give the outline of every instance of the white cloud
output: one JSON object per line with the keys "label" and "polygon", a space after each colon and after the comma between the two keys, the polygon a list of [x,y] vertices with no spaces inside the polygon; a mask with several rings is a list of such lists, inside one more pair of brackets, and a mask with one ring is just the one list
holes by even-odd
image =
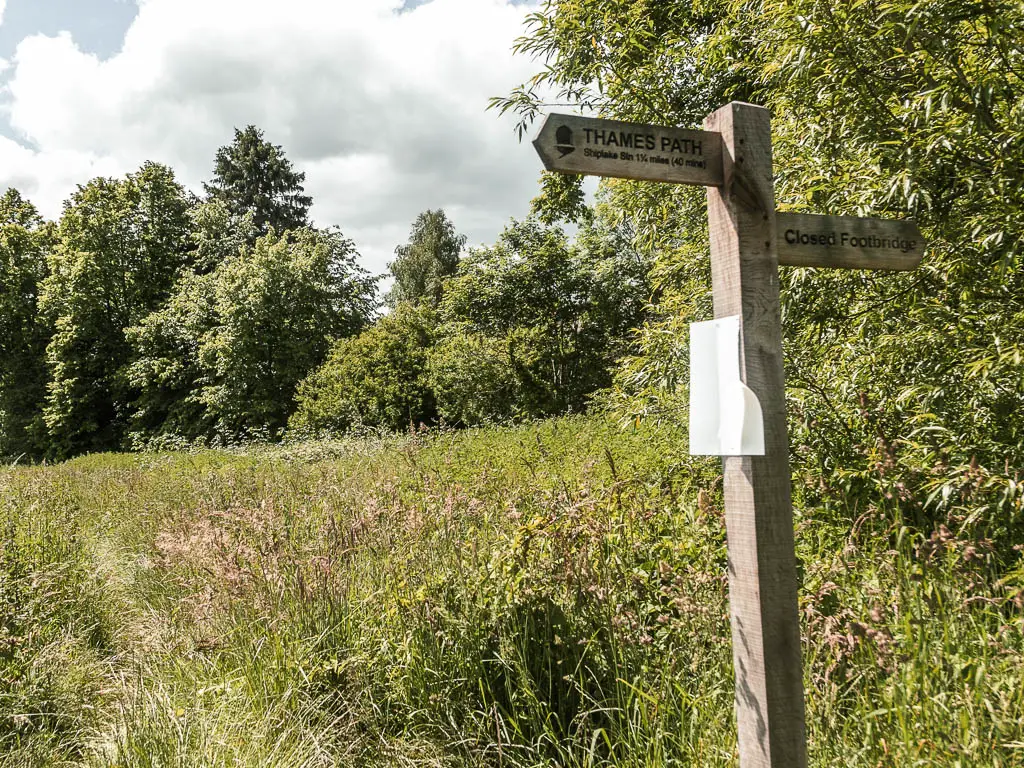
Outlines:
{"label": "white cloud", "polygon": [[61,202],[75,189],[76,184],[83,183],[93,177],[118,175],[123,169],[116,159],[87,152],[60,149],[48,152],[39,152],[28,149],[5,137],[0,137],[0,188],[14,187],[20,190],[24,196],[36,203],[45,214],[51,217],[58,216],[62,208]]}
{"label": "white cloud", "polygon": [[0,0],[0,23],[2,23],[4,15],[6,8],[6,0]]}
{"label": "white cloud", "polygon": [[140,0],[140,10],[119,54],[105,61],[80,50],[68,34],[23,39],[8,70],[4,98],[12,129],[33,149],[0,139],[0,184],[17,184],[48,216],[58,216],[63,198],[93,175],[129,173],[147,159],[171,164],[185,184],[197,190],[209,178],[215,149],[231,140],[232,128],[256,123],[307,175],[306,188],[316,201],[313,214],[319,224],[337,224],[356,241],[370,269],[380,272],[420,211],[443,206],[472,241],[492,240],[510,215],[524,215],[541,167],[528,143],[517,143],[510,120],[485,109],[488,97],[505,93],[536,70],[537,63],[512,57],[510,48],[528,8],[499,0],[436,0],[399,14],[400,0]]}

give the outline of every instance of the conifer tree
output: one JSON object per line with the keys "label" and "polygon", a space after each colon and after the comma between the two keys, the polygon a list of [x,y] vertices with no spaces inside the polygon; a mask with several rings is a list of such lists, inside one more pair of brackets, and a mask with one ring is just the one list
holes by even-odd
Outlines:
{"label": "conifer tree", "polygon": [[262,131],[251,125],[242,130],[236,129],[232,144],[220,148],[216,154],[213,180],[203,185],[209,199],[224,203],[233,216],[240,218],[249,212],[253,215],[257,236],[265,234],[272,228],[279,233],[308,225],[308,212],[313,200],[304,193],[305,174],[294,170],[280,145],[273,145],[265,139]]}

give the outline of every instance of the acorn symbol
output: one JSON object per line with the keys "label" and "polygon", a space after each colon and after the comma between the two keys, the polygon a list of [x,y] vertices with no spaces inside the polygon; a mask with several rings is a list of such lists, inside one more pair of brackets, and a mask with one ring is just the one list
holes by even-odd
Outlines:
{"label": "acorn symbol", "polygon": [[571,129],[567,126],[563,125],[556,130],[555,137],[555,147],[560,153],[560,157],[564,157],[576,150],[573,141],[573,134]]}

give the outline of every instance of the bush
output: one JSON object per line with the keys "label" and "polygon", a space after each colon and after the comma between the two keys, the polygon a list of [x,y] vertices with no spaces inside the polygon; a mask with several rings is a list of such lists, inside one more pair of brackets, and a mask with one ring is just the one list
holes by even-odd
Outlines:
{"label": "bush", "polygon": [[393,312],[356,337],[339,341],[334,347],[327,361],[298,386],[297,409],[289,423],[289,428],[301,432],[344,431],[358,426],[375,427],[400,430],[408,426],[435,421],[437,413],[433,392],[426,380],[427,355],[434,336],[435,314],[429,308],[401,302]]}
{"label": "bush", "polygon": [[519,394],[519,384],[512,367],[507,340],[469,331],[464,328],[449,328],[447,333],[430,352],[428,364],[428,378],[437,400],[437,411],[442,418],[453,424],[477,425],[490,421],[503,421],[523,414]]}

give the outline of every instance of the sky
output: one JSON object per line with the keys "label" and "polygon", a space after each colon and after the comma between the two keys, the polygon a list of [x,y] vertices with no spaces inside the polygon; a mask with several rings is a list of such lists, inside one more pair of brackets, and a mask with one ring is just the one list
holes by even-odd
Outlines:
{"label": "sky", "polygon": [[528,141],[518,142],[512,118],[487,109],[488,98],[506,93],[540,69],[540,64],[510,51],[535,3],[519,0],[0,0],[0,189],[15,186],[49,218],[58,218],[67,196],[94,176],[123,176],[150,160],[171,165],[181,183],[198,193],[211,176],[215,151],[232,140],[234,128],[254,124],[306,175],[305,190],[315,199],[311,215],[318,226],[336,225],[355,242],[367,270],[383,274],[396,246],[405,242],[418,212],[442,207],[471,244],[492,243],[511,217],[526,216],[542,167]]}

